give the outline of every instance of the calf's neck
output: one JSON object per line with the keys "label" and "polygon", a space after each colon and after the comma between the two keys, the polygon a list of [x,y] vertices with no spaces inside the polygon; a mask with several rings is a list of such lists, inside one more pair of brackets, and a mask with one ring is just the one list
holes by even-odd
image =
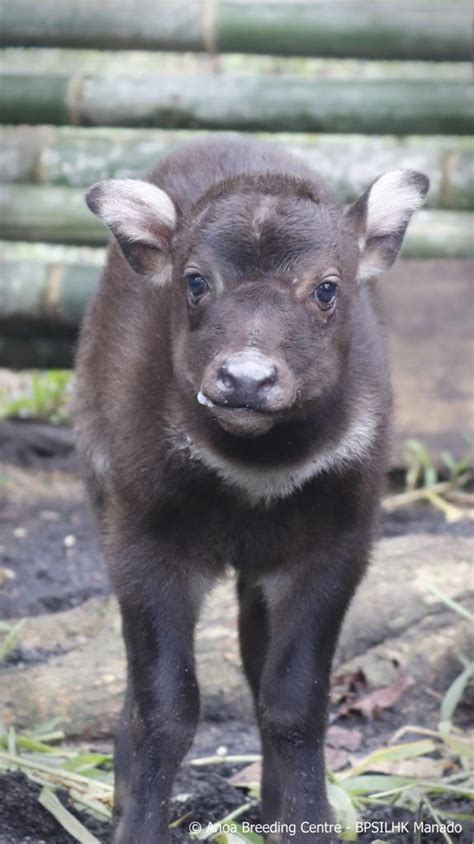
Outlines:
{"label": "calf's neck", "polygon": [[[337,840],[337,835],[322,829],[331,820],[324,775],[324,737],[331,662],[344,614],[368,563],[385,466],[391,402],[388,365],[376,280],[396,258],[412,213],[422,202],[429,184],[424,174],[401,169],[382,174],[347,212],[310,167],[276,148],[248,140],[212,139],[184,144],[142,180],[109,180],[94,185],[87,194],[88,207],[111,229],[113,237],[101,283],[85,317],[77,359],[76,432],[86,483],[98,518],[104,551],[121,610],[128,665],[127,695],[116,743],[115,843],[120,844],[167,844],[170,796],[178,765],[190,746],[198,718],[199,698],[193,651],[194,631],[204,596],[229,565],[237,571],[242,660],[255,702],[263,749],[262,820],[278,829],[268,841],[293,844]],[[300,827],[303,822],[320,825],[311,836]],[[284,832],[293,823],[297,834]]]}

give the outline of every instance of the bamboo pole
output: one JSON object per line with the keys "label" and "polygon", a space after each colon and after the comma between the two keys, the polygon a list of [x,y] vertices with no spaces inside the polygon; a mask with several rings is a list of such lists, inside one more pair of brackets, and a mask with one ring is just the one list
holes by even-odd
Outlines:
{"label": "bamboo pole", "polygon": [[0,323],[12,320],[41,323],[50,327],[69,329],[77,326],[80,320],[86,304],[99,282],[101,267],[86,264],[48,263],[29,261],[9,261],[0,263]]}
{"label": "bamboo pole", "polygon": [[[400,138],[390,136],[283,134],[260,133],[254,136],[282,147],[301,157],[334,187],[341,201],[352,202],[381,172],[401,167],[418,169],[430,175],[431,184],[427,207],[474,210],[473,174],[474,144],[472,138],[447,136],[411,136]],[[142,130],[113,128],[27,127],[5,127],[0,132],[0,171],[4,182],[19,182],[84,187],[104,178],[140,177],[179,144],[197,137],[205,137],[208,133],[183,130]]]}
{"label": "bamboo pole", "polygon": [[208,51],[317,56],[451,60],[470,60],[470,4],[465,0],[398,0],[395,11],[392,0],[273,0],[273,2],[253,0],[160,0],[141,0],[138,10],[135,0],[100,0],[72,0],[62,4],[54,0],[0,0],[0,14],[2,25],[0,44],[14,46],[55,46]]}
{"label": "bamboo pole", "polygon": [[124,76],[33,74],[5,74],[0,91],[0,109],[4,123],[42,123],[96,126],[136,126],[166,128],[190,128],[325,132],[376,134],[472,134],[474,130],[474,112],[470,84],[457,81],[438,81],[435,86],[430,80],[315,80],[286,75],[278,76],[220,74],[192,75],[160,75]]}
{"label": "bamboo pole", "polygon": [[[0,185],[0,237],[9,240],[41,241],[82,245],[104,245],[108,235],[107,229],[88,210],[83,199],[83,191],[75,188],[31,185]],[[416,216],[409,229],[404,249],[405,257],[471,257],[473,252],[473,226],[474,214],[466,211],[423,210]]]}
{"label": "bamboo pole", "polygon": [[101,224],[88,210],[85,204],[83,191],[65,187],[16,186],[0,185],[0,237],[13,240],[40,241],[88,245],[103,245],[107,238],[107,231]]}

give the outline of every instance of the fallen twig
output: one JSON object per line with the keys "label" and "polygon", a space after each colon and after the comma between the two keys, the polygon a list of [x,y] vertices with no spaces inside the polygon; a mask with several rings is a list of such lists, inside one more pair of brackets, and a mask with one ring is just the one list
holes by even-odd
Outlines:
{"label": "fallen twig", "polygon": [[193,759],[189,761],[189,764],[193,766],[201,766],[226,763],[232,764],[249,763],[256,762],[261,760],[261,755],[257,754],[252,754],[248,755],[218,755]]}
{"label": "fallen twig", "polygon": [[429,487],[424,487],[406,492],[388,496],[383,500],[382,505],[385,512],[392,512],[400,508],[405,507],[418,502],[429,499],[431,494],[442,495],[449,491],[458,489],[464,486],[472,477],[471,472],[466,472],[456,478],[446,481],[440,482]]}

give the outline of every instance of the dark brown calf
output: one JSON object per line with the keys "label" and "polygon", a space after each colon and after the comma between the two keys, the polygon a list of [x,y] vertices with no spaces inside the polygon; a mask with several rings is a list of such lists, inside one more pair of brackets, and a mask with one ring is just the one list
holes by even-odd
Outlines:
{"label": "dark brown calf", "polygon": [[203,597],[228,563],[238,572],[242,658],[255,701],[264,752],[262,821],[296,824],[296,836],[276,835],[274,842],[330,841],[331,834],[305,834],[300,823],[322,824],[330,820],[324,776],[324,736],[331,661],[345,611],[367,565],[385,466],[390,390],[384,338],[378,313],[376,278],[396,259],[410,217],[426,195],[428,180],[420,173],[399,170],[382,175],[346,214],[312,171],[294,158],[265,145],[247,141],[215,139],[186,145],[157,167],[147,181],[114,180],[97,184],[87,194],[88,205],[114,233],[102,282],[85,318],[77,363],[76,435],[90,493],[98,514],[104,550],[120,605],[128,660],[127,698],[116,747],[116,844],[167,844],[170,793],[179,763],[191,744],[200,706],[192,649],[195,627]]}

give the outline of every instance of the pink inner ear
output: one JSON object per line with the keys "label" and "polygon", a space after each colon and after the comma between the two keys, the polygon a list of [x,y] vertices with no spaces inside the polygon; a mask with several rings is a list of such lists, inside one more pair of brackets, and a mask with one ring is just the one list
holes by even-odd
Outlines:
{"label": "pink inner ear", "polygon": [[165,250],[169,248],[173,233],[173,229],[163,221],[156,217],[152,219],[148,219],[144,228],[154,242],[156,248]]}

